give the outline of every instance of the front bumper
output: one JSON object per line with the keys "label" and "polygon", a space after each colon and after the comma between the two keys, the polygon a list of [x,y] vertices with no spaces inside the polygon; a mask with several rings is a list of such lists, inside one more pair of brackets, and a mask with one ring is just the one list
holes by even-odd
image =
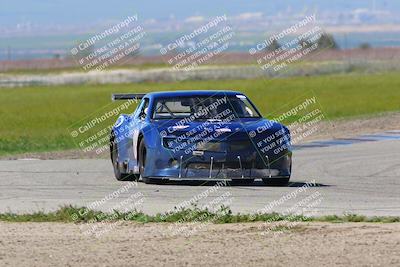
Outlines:
{"label": "front bumper", "polygon": [[[201,156],[174,155],[172,159],[169,153],[167,157],[165,155],[161,156],[162,151],[152,151],[158,155],[157,160],[148,162],[152,162],[152,166],[146,166],[145,177],[174,180],[208,180],[217,181],[221,180],[244,179],[287,178],[291,176],[291,165],[292,163],[291,152],[287,151],[283,154],[278,156],[262,156],[258,154],[248,152],[236,154],[231,154],[211,152],[206,152]],[[171,161],[175,162],[171,167]]]}

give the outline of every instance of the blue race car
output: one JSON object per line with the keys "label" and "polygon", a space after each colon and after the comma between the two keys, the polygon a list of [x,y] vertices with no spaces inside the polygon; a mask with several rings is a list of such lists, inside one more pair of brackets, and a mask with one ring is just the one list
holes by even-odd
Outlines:
{"label": "blue race car", "polygon": [[280,123],[264,119],[251,101],[243,93],[231,91],[176,91],[172,92],[156,92],[145,94],[113,94],[113,100],[120,100],[141,99],[140,103],[132,114],[121,114],[112,128],[110,138],[110,153],[115,175],[118,180],[141,180],[146,183],[163,183],[170,180],[197,180],[214,181],[227,180],[237,184],[248,184],[259,178],[267,185],[286,185],[290,179],[292,162],[292,156],[289,129]]}

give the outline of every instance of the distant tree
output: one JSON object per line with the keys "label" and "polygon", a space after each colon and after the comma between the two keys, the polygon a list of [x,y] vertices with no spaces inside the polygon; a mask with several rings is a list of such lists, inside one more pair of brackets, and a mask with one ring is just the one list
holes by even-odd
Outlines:
{"label": "distant tree", "polygon": [[275,38],[272,42],[267,48],[268,51],[274,51],[280,48],[281,46]]}
{"label": "distant tree", "polygon": [[371,47],[372,46],[368,43],[364,42],[365,43],[361,43],[359,46],[360,49],[370,49]]}
{"label": "distant tree", "polygon": [[308,48],[312,47],[313,43],[313,42],[307,39],[300,39],[298,42],[299,45],[303,48]]}
{"label": "distant tree", "polygon": [[326,33],[322,33],[321,37],[317,40],[318,48],[319,49],[339,49],[339,47],[334,38],[333,35]]}

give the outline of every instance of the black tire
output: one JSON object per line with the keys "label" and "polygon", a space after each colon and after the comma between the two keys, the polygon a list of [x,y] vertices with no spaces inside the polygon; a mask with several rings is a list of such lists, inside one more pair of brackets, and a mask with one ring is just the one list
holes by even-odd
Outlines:
{"label": "black tire", "polygon": [[169,180],[161,179],[159,179],[147,177],[143,177],[143,175],[145,171],[146,164],[146,160],[147,152],[145,144],[144,139],[142,138],[139,145],[138,154],[139,165],[140,177],[144,183],[149,184],[164,184],[164,183]]}
{"label": "black tire", "polygon": [[254,181],[254,179],[231,179],[233,180],[229,183],[232,185],[249,185],[253,183]]}
{"label": "black tire", "polygon": [[123,173],[121,171],[118,162],[118,149],[117,145],[114,141],[114,139],[112,139],[110,146],[110,150],[112,165],[113,165],[114,173],[115,176],[118,181],[136,181],[139,179],[139,175]]}
{"label": "black tire", "polygon": [[145,145],[143,137],[140,141],[139,145],[138,154],[138,160],[140,179],[141,177],[144,182],[145,178],[143,176],[145,169],[146,159],[146,155],[147,151]]}
{"label": "black tire", "polygon": [[291,177],[287,177],[285,178],[268,178],[262,179],[264,184],[270,186],[287,186],[289,182],[290,178]]}

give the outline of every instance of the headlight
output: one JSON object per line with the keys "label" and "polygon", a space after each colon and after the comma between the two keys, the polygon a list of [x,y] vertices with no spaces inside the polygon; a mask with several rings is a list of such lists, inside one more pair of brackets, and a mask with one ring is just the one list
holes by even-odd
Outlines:
{"label": "headlight", "polygon": [[178,168],[180,166],[179,161],[175,159],[171,159],[169,162],[170,167],[174,168]]}
{"label": "headlight", "polygon": [[166,148],[171,149],[177,145],[177,142],[175,137],[163,137],[162,142],[163,140],[163,146]]}

